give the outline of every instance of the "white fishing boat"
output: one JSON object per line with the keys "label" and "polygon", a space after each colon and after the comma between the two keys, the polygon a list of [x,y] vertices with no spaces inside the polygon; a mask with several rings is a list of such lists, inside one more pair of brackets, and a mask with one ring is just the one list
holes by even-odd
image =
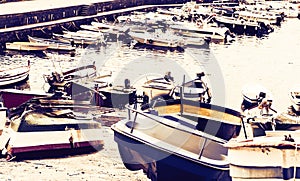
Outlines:
{"label": "white fishing boat", "polygon": [[174,80],[174,78],[172,77],[170,72],[168,72],[163,76],[153,75],[149,75],[146,77],[146,81],[143,82],[142,85],[135,85],[139,90],[143,92],[144,95],[149,96],[147,97],[151,100],[161,98],[166,100],[172,98],[172,92],[173,90],[176,86]]}
{"label": "white fishing boat", "polygon": [[129,15],[122,15],[117,17],[117,21],[120,23],[145,23],[145,13],[143,12],[135,11],[133,12]]}
{"label": "white fishing boat", "polygon": [[42,43],[23,42],[12,42],[14,43],[7,42],[5,45],[7,50],[11,50],[26,51],[42,51],[46,50],[49,46],[48,44]]}
{"label": "white fishing boat", "polygon": [[274,30],[274,28],[268,24],[266,24],[263,22],[258,22],[257,20],[253,19],[248,19],[240,17],[238,14],[233,14],[233,16],[232,17],[222,16],[215,16],[215,19],[218,24],[223,25],[230,29],[233,32],[239,34],[255,35],[259,35],[268,34]]}
{"label": "white fishing boat", "polygon": [[212,41],[215,42],[223,42],[228,39],[234,37],[234,36],[227,27],[219,27],[204,23],[199,22],[197,23],[183,22],[179,22],[177,23],[169,26],[173,29],[175,30],[181,34],[189,37],[193,37],[208,38]]}
{"label": "white fishing boat", "polygon": [[235,11],[235,13],[239,15],[239,17],[243,18],[244,19],[254,20],[258,22],[264,22],[265,24],[280,25],[282,20],[282,17],[278,14],[266,11],[251,10],[247,10],[245,11]]}
{"label": "white fishing boat", "polygon": [[299,131],[268,131],[265,136],[254,137],[253,139],[244,140],[232,139],[224,146],[228,147],[228,159],[230,163],[230,175],[233,181],[264,180],[300,180],[300,162],[299,135],[300,137]]}
{"label": "white fishing boat", "polygon": [[75,51],[75,47],[71,46],[71,44],[69,43],[67,43],[59,41],[52,39],[48,39],[36,37],[32,37],[28,35],[28,40],[33,43],[40,43],[47,44],[48,46],[47,50],[48,49],[56,50],[67,51]]}
{"label": "white fishing boat", "polygon": [[28,78],[30,69],[30,63],[28,60],[28,65],[26,66],[20,66],[12,68],[8,68],[6,69],[2,67],[0,70],[0,86],[6,86],[17,83],[23,81]]}
{"label": "white fishing boat", "polygon": [[[151,105],[149,110],[143,112],[135,109],[128,108],[128,118],[120,121],[112,126],[114,133],[114,138],[117,143],[122,160],[127,169],[132,170],[143,170],[151,180],[216,180],[221,179],[226,181],[232,180],[229,176],[229,166],[226,157],[227,151],[223,144],[227,142],[226,140],[233,138],[239,133],[241,126],[241,118],[238,112],[214,105],[202,104],[198,102],[189,101],[183,102],[179,100],[171,100],[164,102],[156,101]],[[208,127],[205,130],[205,123]],[[216,123],[220,126],[216,128]]]}
{"label": "white fishing boat", "polygon": [[153,46],[169,48],[178,48],[184,45],[178,38],[175,38],[171,36],[165,35],[161,33],[152,33],[146,32],[142,33],[130,32],[128,34],[136,41],[141,44],[144,44],[149,46]]}
{"label": "white fishing boat", "polygon": [[104,41],[103,37],[95,38],[88,37],[76,36],[61,34],[57,34],[53,33],[53,37],[63,42],[70,43],[71,45],[75,44],[84,45],[88,45],[99,44],[104,43]]}
{"label": "white fishing boat", "polygon": [[205,73],[203,72],[197,74],[197,78],[187,82],[184,81],[180,86],[176,86],[176,87],[173,92],[174,92],[174,94],[175,98],[179,99],[182,91],[182,95],[184,99],[196,100],[197,101],[201,102],[210,103],[212,98],[211,92],[209,87],[208,86],[207,82],[203,80],[205,75]]}
{"label": "white fishing boat", "polygon": [[104,36],[102,32],[97,32],[86,30],[79,30],[75,32],[67,31],[63,31],[63,32],[65,36],[66,37],[71,38],[78,37],[83,38],[87,38],[104,39]]}

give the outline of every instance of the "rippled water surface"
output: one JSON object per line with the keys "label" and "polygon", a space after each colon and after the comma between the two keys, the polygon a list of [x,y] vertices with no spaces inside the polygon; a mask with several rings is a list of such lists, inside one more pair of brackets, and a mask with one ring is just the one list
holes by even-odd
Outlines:
{"label": "rippled water surface", "polygon": [[140,79],[146,78],[150,75],[162,75],[170,71],[179,85],[183,80],[183,74],[186,80],[193,78],[197,72],[205,71],[212,88],[213,102],[217,104],[224,104],[229,107],[239,109],[242,99],[241,94],[241,90],[244,85],[248,83],[254,83],[263,85],[273,93],[274,99],[274,106],[279,110],[285,110],[289,104],[288,93],[290,88],[295,84],[299,84],[300,70],[300,19],[289,19],[283,23],[281,27],[276,27],[274,32],[265,37],[261,38],[244,36],[237,37],[235,41],[225,44],[210,44],[208,48],[188,48],[183,51],[150,50],[143,47],[131,48],[129,46],[111,42],[105,47],[92,48],[82,49],[78,48],[75,56],[53,52],[46,52],[43,54],[33,54],[14,52],[9,52],[0,57],[0,62],[2,67],[9,67],[26,64],[29,59],[31,63],[30,77],[26,84],[21,85],[21,89],[39,90],[47,91],[49,87],[45,82],[43,78],[43,74],[50,74],[53,70],[61,71],[85,64],[89,64],[95,62],[97,66],[98,74],[112,72],[115,79],[114,84],[123,84],[125,78],[129,78],[132,84],[137,84]]}

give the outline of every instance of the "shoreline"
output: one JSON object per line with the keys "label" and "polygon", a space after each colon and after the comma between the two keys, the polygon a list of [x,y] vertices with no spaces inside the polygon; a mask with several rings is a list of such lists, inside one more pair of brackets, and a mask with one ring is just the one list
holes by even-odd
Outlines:
{"label": "shoreline", "polygon": [[104,142],[104,146],[100,151],[90,154],[78,155],[62,158],[53,158],[30,160],[15,161],[7,162],[5,158],[0,158],[1,167],[0,176],[0,180],[32,180],[32,178],[40,180],[101,180],[105,181],[109,180],[114,181],[126,180],[137,181],[149,181],[149,180],[142,170],[136,171],[131,171],[126,169],[121,160],[118,150],[117,145],[114,141],[113,136],[113,131],[108,127],[102,126],[102,134]]}

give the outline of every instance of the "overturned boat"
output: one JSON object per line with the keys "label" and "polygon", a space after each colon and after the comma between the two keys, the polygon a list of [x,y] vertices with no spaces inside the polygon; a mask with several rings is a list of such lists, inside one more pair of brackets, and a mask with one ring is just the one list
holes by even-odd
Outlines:
{"label": "overturned boat", "polygon": [[167,101],[154,101],[147,111],[141,111],[134,109],[128,108],[128,118],[120,121],[112,126],[114,133],[114,137],[124,164],[128,170],[143,170],[151,180],[231,180],[229,173],[229,165],[227,159],[227,149],[223,145],[228,140],[238,135],[241,129],[241,124],[242,120],[239,113],[230,109],[214,105],[206,104],[188,100],[187,101],[175,100],[169,100]]}

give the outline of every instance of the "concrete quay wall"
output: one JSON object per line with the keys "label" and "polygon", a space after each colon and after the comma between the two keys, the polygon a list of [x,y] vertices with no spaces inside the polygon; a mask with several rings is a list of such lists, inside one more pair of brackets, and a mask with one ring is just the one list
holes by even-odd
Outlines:
{"label": "concrete quay wall", "polygon": [[[0,14],[0,49],[4,49],[5,42],[22,41],[27,41],[27,35],[36,36],[42,36],[47,37],[51,32],[58,33],[65,28],[71,30],[79,27],[80,24],[87,24],[96,19],[106,18],[111,20],[120,14],[125,14],[132,10],[152,9],[161,5],[174,4],[178,4],[180,5],[188,1],[186,0],[153,0],[149,1],[145,0],[100,0],[91,4],[81,4],[75,5],[70,2],[70,5],[66,6],[58,6],[49,8],[45,7],[37,8],[28,12],[13,12],[4,14]],[[16,3],[22,3],[21,1]]]}

